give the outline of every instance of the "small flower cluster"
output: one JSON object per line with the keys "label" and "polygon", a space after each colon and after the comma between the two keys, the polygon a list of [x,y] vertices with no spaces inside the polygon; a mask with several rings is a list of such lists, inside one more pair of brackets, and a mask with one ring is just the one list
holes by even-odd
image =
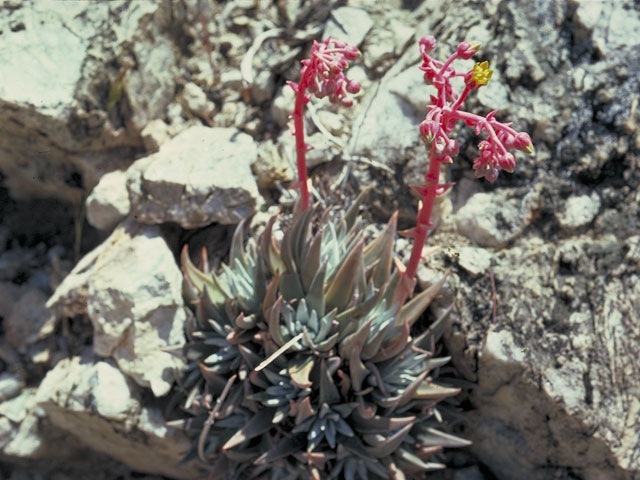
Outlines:
{"label": "small flower cluster", "polygon": [[[437,45],[434,37],[428,36],[421,39],[419,45],[423,62],[420,68],[424,73],[425,81],[437,88],[437,95],[432,96],[428,114],[420,126],[421,135],[429,150],[430,157],[439,159],[441,163],[450,163],[460,150],[457,142],[449,138],[458,120],[463,120],[469,127],[474,127],[477,135],[484,130],[488,138],[479,142],[480,156],[474,159],[473,167],[477,177],[484,177],[490,181],[496,181],[500,169],[512,173],[516,165],[515,157],[509,150],[519,150],[532,154],[534,150],[529,135],[523,132],[518,132],[511,128],[511,124],[498,122],[495,118],[496,110],[483,117],[460,110],[461,105],[469,93],[487,84],[492,74],[487,61],[476,63],[470,71],[463,73],[457,72],[452,66],[453,61],[459,58],[468,60],[477,52],[481,45],[476,42],[461,42],[456,51],[444,63],[433,59],[429,54]],[[457,94],[450,83],[453,77],[463,77],[466,87],[461,94]]]}
{"label": "small flower cluster", "polygon": [[339,103],[347,107],[353,105],[353,99],[348,95],[357,93],[360,89],[360,83],[347,79],[344,72],[348,65],[348,61],[356,59],[360,54],[358,49],[343,42],[334,40],[329,37],[321,43],[314,41],[309,58],[302,60],[301,76],[299,83],[287,82],[297,96],[292,114],[293,124],[290,128],[296,140],[296,160],[298,171],[298,185],[301,193],[301,209],[306,210],[309,206],[309,189],[307,185],[307,172],[305,155],[309,148],[304,142],[304,128],[303,113],[304,107],[314,94],[319,98],[328,97],[332,103]]}
{"label": "small flower cluster", "polygon": [[347,79],[343,71],[348,65],[348,61],[356,59],[360,54],[358,49],[342,42],[328,38],[321,43],[314,41],[311,51],[310,58],[302,60],[301,79],[299,83],[287,82],[296,94],[300,91],[304,92],[306,104],[314,93],[319,99],[328,96],[331,103],[340,103],[349,108],[353,103],[353,99],[347,94],[356,94],[360,89],[360,84],[356,81]]}

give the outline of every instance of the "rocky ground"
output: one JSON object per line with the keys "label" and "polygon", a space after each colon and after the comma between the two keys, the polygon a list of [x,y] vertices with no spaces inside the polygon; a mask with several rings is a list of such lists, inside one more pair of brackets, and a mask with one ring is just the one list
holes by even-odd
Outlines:
{"label": "rocky ground", "polygon": [[[606,480],[640,479],[640,380],[638,312],[640,308],[640,112],[640,7],[631,0],[608,2],[544,0],[531,1],[281,1],[63,2],[0,1],[0,318],[0,478],[19,480],[202,478],[197,463],[178,464],[191,446],[185,437],[164,424],[166,397],[183,362],[166,351],[183,342],[184,313],[178,255],[182,245],[207,246],[215,263],[226,256],[233,224],[248,216],[254,233],[275,210],[292,205],[293,140],[286,126],[293,100],[285,80],[296,80],[299,64],[314,37],[343,36],[364,53],[348,73],[363,85],[351,111],[314,101],[309,112],[309,161],[319,201],[330,204],[372,185],[366,216],[374,229],[399,209],[401,227],[410,227],[417,203],[408,190],[425,173],[425,153],[417,132],[430,91],[421,82],[417,39],[426,34],[436,35],[443,56],[461,40],[478,40],[494,71],[492,81],[468,101],[468,109],[482,114],[497,108],[499,118],[532,135],[537,157],[522,158],[514,175],[503,174],[493,185],[473,178],[471,164],[476,147],[472,132],[460,130],[461,154],[445,175],[457,185],[439,207],[439,221],[430,241],[431,255],[418,274],[423,287],[451,271],[437,309],[451,308],[443,344],[453,363],[443,373],[465,389],[454,403],[460,417],[456,430],[474,445],[442,456],[450,468],[427,478],[460,480],[563,479]],[[400,259],[407,254],[409,243],[401,238],[396,247]]]}

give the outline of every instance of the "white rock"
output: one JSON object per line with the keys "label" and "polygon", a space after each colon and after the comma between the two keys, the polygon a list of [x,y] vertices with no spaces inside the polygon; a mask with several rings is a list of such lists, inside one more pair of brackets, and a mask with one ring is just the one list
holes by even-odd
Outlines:
{"label": "white rock", "polygon": [[148,123],[141,132],[141,136],[146,149],[150,153],[154,153],[159,151],[161,146],[169,140],[168,125],[163,120],[155,119]]}
{"label": "white rock", "polygon": [[20,392],[24,385],[24,382],[20,379],[18,375],[10,372],[2,372],[0,375],[0,402],[8,400],[16,396]]}
{"label": "white rock", "polygon": [[566,229],[572,229],[581,227],[589,224],[594,219],[598,212],[601,204],[600,199],[597,193],[593,192],[590,196],[586,195],[574,196],[567,199],[563,210],[556,215],[558,221],[561,226]]}
{"label": "white rock", "polygon": [[271,107],[271,114],[275,122],[281,127],[286,126],[290,120],[289,118],[292,113],[295,101],[295,94],[291,88],[286,84],[275,97]]}
{"label": "white rock", "polygon": [[491,264],[491,253],[487,250],[483,248],[464,246],[459,249],[458,254],[459,252],[458,261],[459,265],[472,275],[475,276],[485,273]]}
{"label": "white rock", "polygon": [[0,415],[8,419],[14,423],[19,423],[23,421],[27,415],[29,407],[28,404],[33,394],[28,390],[23,390],[21,394],[11,399],[0,404]]}
{"label": "white rock", "polygon": [[99,361],[89,355],[61,360],[46,376],[39,386],[36,397],[39,406],[44,409],[51,423],[78,438],[83,445],[114,458],[137,471],[160,474],[178,479],[191,479],[202,478],[202,474],[195,462],[180,463],[191,447],[191,443],[181,432],[166,427],[164,419],[158,410],[141,406],[139,393],[134,385],[127,381],[126,377],[109,362]]}
{"label": "white rock", "polygon": [[[52,197],[71,202],[79,202],[83,189],[93,187],[103,173],[126,166],[131,161],[126,149],[139,146],[138,132],[150,119],[160,117],[173,95],[175,82],[172,70],[176,57],[175,46],[162,30],[161,18],[169,8],[156,2],[112,2],[96,4],[81,2],[71,4],[44,1],[40,2],[16,2],[16,8],[0,8],[0,20],[2,60],[0,64],[0,125],[0,166],[6,178],[4,182],[13,198]],[[107,111],[106,93],[119,74],[112,66],[116,62],[124,64],[132,49],[136,52],[136,68],[128,70],[124,78],[122,98],[127,98],[131,117],[123,119],[126,127],[114,127]],[[21,19],[22,29],[10,29],[17,16]]]}
{"label": "white rock", "polygon": [[508,198],[504,192],[498,191],[490,193],[477,193],[470,197],[465,204],[456,214],[455,219],[458,231],[482,247],[501,248],[522,233],[532,219],[531,214],[536,205],[536,201],[529,195],[520,200],[513,198]]}
{"label": "white rock", "polygon": [[400,155],[418,141],[416,129],[419,122],[415,116],[412,106],[390,90],[388,86],[382,86],[373,99],[369,108],[364,109],[354,124],[354,131],[359,133],[353,137],[352,145],[354,154],[358,155],[371,156],[371,159],[385,164],[389,164],[389,158]]}
{"label": "white rock", "polygon": [[91,225],[100,230],[110,230],[118,223],[128,215],[131,207],[128,191],[126,187],[127,177],[125,172],[117,170],[106,174],[101,178],[99,183],[94,188],[86,201],[86,212],[88,221]]}
{"label": "white rock", "polygon": [[98,355],[115,358],[121,370],[143,386],[150,386],[156,396],[166,395],[174,380],[176,371],[181,369],[183,363],[177,358],[161,350],[165,347],[184,343],[183,327],[186,316],[181,293],[182,275],[175,262],[173,254],[157,227],[139,225],[132,221],[128,221],[118,227],[106,241],[95,250],[89,253],[64,280],[47,304],[61,314],[87,312],[94,328],[94,350]]}
{"label": "white rock", "polygon": [[353,46],[359,47],[362,43],[373,25],[373,21],[367,12],[363,9],[344,6],[333,10],[324,30],[323,38],[330,37],[341,41],[345,41],[349,44]]}
{"label": "white rock", "polygon": [[188,110],[192,113],[205,120],[210,121],[215,109],[215,104],[206,97],[206,95],[199,86],[192,82],[189,82],[185,84],[182,97]]}
{"label": "white rock", "polygon": [[139,160],[128,170],[128,187],[132,204],[132,213],[137,220],[144,223],[177,222],[184,228],[198,228],[215,222],[233,225],[253,213],[257,202],[258,192],[256,182],[251,172],[251,164],[257,159],[257,146],[251,137],[233,128],[211,128],[199,126],[189,128],[164,145],[159,152]]}

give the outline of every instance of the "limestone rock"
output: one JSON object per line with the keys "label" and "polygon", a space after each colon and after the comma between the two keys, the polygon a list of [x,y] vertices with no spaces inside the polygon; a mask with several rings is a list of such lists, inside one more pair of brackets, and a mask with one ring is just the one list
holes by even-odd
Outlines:
{"label": "limestone rock", "polygon": [[499,191],[491,193],[478,193],[469,198],[465,205],[457,212],[455,220],[459,232],[482,247],[501,248],[522,233],[531,221],[533,211],[537,204],[537,192],[533,191],[521,200],[508,197],[508,193]]}
{"label": "limestone rock", "polygon": [[101,178],[99,183],[94,188],[86,201],[86,213],[88,222],[97,229],[102,230],[110,230],[119,222],[129,214],[130,208],[130,204],[128,192],[126,187],[127,177],[124,171],[117,170],[106,174]]}
{"label": "limestone rock", "polygon": [[175,222],[187,229],[201,227],[215,222],[233,225],[253,213],[258,199],[258,192],[256,182],[251,172],[251,164],[257,159],[257,148],[251,137],[233,128],[211,128],[199,126],[192,127],[176,136],[157,153],[139,160],[130,168],[128,186],[132,203],[132,213],[138,221],[151,224],[167,222]]}
{"label": "limestone rock", "polygon": [[199,86],[192,82],[189,82],[185,84],[182,94],[182,99],[187,109],[193,114],[205,120],[205,121],[210,122],[215,109],[215,104],[206,97],[206,95]]}
{"label": "limestone rock", "polygon": [[373,25],[373,21],[367,12],[362,9],[344,6],[333,10],[325,28],[322,39],[329,37],[344,41],[353,46],[359,47],[364,40],[367,34]]}
{"label": "limestone rock", "polygon": [[167,393],[183,364],[181,360],[161,350],[165,347],[178,345],[184,342],[183,326],[186,318],[181,291],[182,275],[169,248],[158,227],[141,225],[129,220],[118,227],[103,244],[83,258],[57,289],[47,304],[63,315],[87,313],[94,327],[94,350],[98,355],[114,358],[123,372],[131,377],[142,386],[150,386],[156,396],[161,396]]}
{"label": "limestone rock", "polygon": [[[0,48],[2,52],[0,98],[0,168],[6,177],[4,182],[14,198],[48,197],[75,202],[82,200],[83,190],[91,188],[104,173],[127,166],[140,144],[139,131],[150,119],[160,116],[171,99],[175,87],[171,66],[175,63],[175,49],[171,40],[162,31],[162,20],[167,14],[168,4],[153,2],[110,2],[97,4],[26,1],[16,3],[14,8],[0,8]],[[127,67],[132,48],[136,53],[135,69]],[[127,109],[120,109],[121,98],[129,99]],[[113,92],[113,100],[107,105],[109,91]],[[20,28],[11,28],[17,20]]]}
{"label": "limestone rock", "polygon": [[191,442],[180,432],[167,427],[158,409],[141,406],[139,388],[130,382],[111,362],[98,360],[88,355],[61,360],[46,376],[39,387],[36,396],[38,404],[46,413],[50,421],[57,427],[75,436],[86,446],[117,459],[137,471],[160,474],[178,479],[197,479],[202,475],[195,462],[180,463],[191,447]]}
{"label": "limestone rock", "polygon": [[556,214],[559,224],[566,229],[575,229],[589,224],[596,216],[600,208],[601,203],[598,194],[594,192],[590,195],[573,196],[567,199],[563,210]]}
{"label": "limestone rock", "polygon": [[640,409],[638,377],[632,373],[639,369],[637,346],[640,331],[633,319],[640,306],[640,280],[636,263],[628,260],[634,237],[623,241],[612,233],[595,238],[590,234],[562,240],[557,244],[546,243],[540,238],[519,239],[513,247],[493,253],[492,265],[497,293],[496,316],[491,312],[494,306],[488,281],[458,286],[457,312],[453,313],[452,328],[445,336],[453,357],[452,361],[467,378],[479,383],[470,396],[475,409],[469,416],[466,430],[474,452],[500,480],[523,477],[538,480],[564,475],[568,470],[580,478],[632,480],[640,474],[640,464],[635,454],[640,446],[640,432],[635,426]]}
{"label": "limestone rock", "polygon": [[163,120],[155,119],[148,123],[141,132],[141,136],[146,150],[150,153],[154,153],[159,151],[161,146],[169,140],[168,125]]}

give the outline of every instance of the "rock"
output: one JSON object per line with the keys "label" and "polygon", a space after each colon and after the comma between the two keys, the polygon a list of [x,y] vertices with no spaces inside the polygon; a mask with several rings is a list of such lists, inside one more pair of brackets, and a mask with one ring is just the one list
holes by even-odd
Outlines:
{"label": "rock", "polygon": [[259,151],[257,160],[252,164],[252,170],[256,177],[259,189],[267,189],[274,188],[278,182],[283,183],[291,182],[294,178],[294,173],[289,162],[274,143],[268,142],[263,142],[259,144]]}
{"label": "rock", "polygon": [[158,227],[141,225],[129,220],[118,227],[103,244],[83,258],[57,289],[46,305],[63,315],[87,313],[94,327],[93,345],[97,355],[114,358],[123,372],[131,377],[140,385],[150,387],[156,396],[162,396],[169,392],[178,371],[183,367],[182,361],[168,353],[162,352],[163,348],[182,344],[184,340],[183,328],[186,317],[181,293],[182,275],[169,248]]}
{"label": "rock", "polygon": [[132,213],[138,221],[150,224],[168,222],[175,222],[187,229],[201,227],[215,222],[233,225],[253,213],[258,199],[257,185],[251,171],[251,165],[257,159],[257,148],[251,137],[233,128],[210,128],[201,126],[192,127],[176,136],[157,153],[139,160],[130,168],[128,186],[132,203]]}
{"label": "rock", "polygon": [[52,333],[56,325],[56,316],[46,307],[47,297],[40,289],[29,289],[19,298],[13,307],[9,316],[5,318],[3,323],[7,341],[13,347],[21,353],[25,353],[28,346],[44,338]]}
{"label": "rock", "polygon": [[480,246],[494,248],[501,248],[521,234],[530,222],[537,203],[538,193],[534,190],[521,200],[508,198],[508,193],[499,191],[491,193],[478,193],[470,197],[466,203],[456,214],[455,219],[458,231]]}
{"label": "rock", "polygon": [[161,146],[170,139],[168,132],[168,125],[163,120],[155,119],[148,123],[141,132],[141,136],[146,150],[150,153],[155,153],[159,151]]}
{"label": "rock", "polygon": [[45,443],[39,427],[41,413],[37,410],[34,389],[26,389],[19,395],[10,400],[0,404],[0,438],[4,437],[4,441],[0,440],[0,445],[4,444],[1,451],[4,457],[23,460],[42,457],[51,451]]}
{"label": "rock", "polygon": [[271,100],[275,91],[275,82],[273,73],[267,70],[260,70],[255,76],[255,77],[251,83],[250,88],[251,97],[254,102],[258,104],[264,103]]}
{"label": "rock", "polygon": [[274,120],[281,128],[286,126],[289,122],[293,109],[295,101],[295,94],[291,88],[286,84],[275,97],[271,106],[271,114]]}
{"label": "rock", "polygon": [[491,253],[485,249],[475,247],[463,246],[458,251],[458,264],[473,276],[484,274],[491,264]]}
{"label": "rock", "polygon": [[396,82],[390,81],[388,87],[383,85],[371,100],[370,107],[364,109],[354,124],[354,134],[357,130],[357,135],[352,135],[352,146],[354,154],[364,156],[384,164],[389,164],[389,158],[402,157],[406,150],[419,142],[416,127],[420,123],[411,105],[393,91],[391,85]]}
{"label": "rock", "polygon": [[24,381],[17,375],[13,373],[9,372],[2,372],[0,375],[0,403],[13,398],[21,391],[24,385]]}
{"label": "rock", "polygon": [[601,202],[598,194],[595,192],[589,196],[587,195],[575,196],[568,198],[562,211],[556,214],[557,219],[561,227],[567,229],[573,229],[585,226],[592,222],[599,210]]}
{"label": "rock", "polygon": [[[93,187],[104,173],[127,166],[141,145],[139,132],[150,119],[161,116],[174,91],[175,46],[162,28],[170,9],[167,3],[106,3],[98,5],[84,3],[28,2],[0,10],[0,27],[3,56],[0,95],[0,168],[5,176],[4,182],[13,198],[47,197],[79,203],[85,191]],[[20,16],[21,28],[8,28]],[[112,103],[107,104],[110,91],[114,92]],[[132,51],[135,55],[135,69],[130,58]],[[127,107],[123,107],[122,97],[127,99]]]}
{"label": "rock", "polygon": [[125,172],[117,170],[103,176],[87,198],[86,203],[86,213],[88,222],[97,229],[102,230],[111,230],[123,219],[129,214],[131,207],[128,191],[126,187],[127,177]]}
{"label": "rock", "polygon": [[329,20],[326,25],[322,38],[330,37],[342,41],[344,41],[353,46],[359,47],[362,43],[373,25],[373,21],[365,9],[349,7],[341,7],[332,11]]}
{"label": "rock", "polygon": [[117,459],[137,471],[160,474],[178,479],[190,479],[203,478],[195,461],[180,463],[192,446],[190,441],[180,432],[167,427],[158,409],[140,406],[140,391],[111,362],[98,360],[88,355],[61,360],[46,376],[38,388],[36,398],[39,406],[43,408],[53,425],[77,437],[83,445]]}
{"label": "rock", "polygon": [[192,82],[187,82],[182,93],[182,99],[187,110],[206,121],[206,122],[210,122],[215,109],[215,104],[208,99],[206,95],[199,86]]}
{"label": "rock", "polygon": [[467,416],[466,435],[473,442],[472,451],[501,480],[524,478],[535,480],[560,477],[570,470],[579,478],[632,480],[640,473],[640,464],[634,455],[640,444],[640,434],[632,425],[640,408],[640,383],[632,373],[639,368],[635,345],[640,333],[635,323],[628,321],[640,307],[640,280],[637,265],[627,259],[634,238],[625,241],[612,233],[595,237],[590,233],[551,243],[537,237],[519,239],[513,247],[493,253],[492,264],[497,294],[496,315],[492,314],[493,303],[488,282],[458,283],[457,288],[456,311],[451,314],[452,328],[445,336],[455,366],[470,380],[478,382],[470,397],[475,410]]}

